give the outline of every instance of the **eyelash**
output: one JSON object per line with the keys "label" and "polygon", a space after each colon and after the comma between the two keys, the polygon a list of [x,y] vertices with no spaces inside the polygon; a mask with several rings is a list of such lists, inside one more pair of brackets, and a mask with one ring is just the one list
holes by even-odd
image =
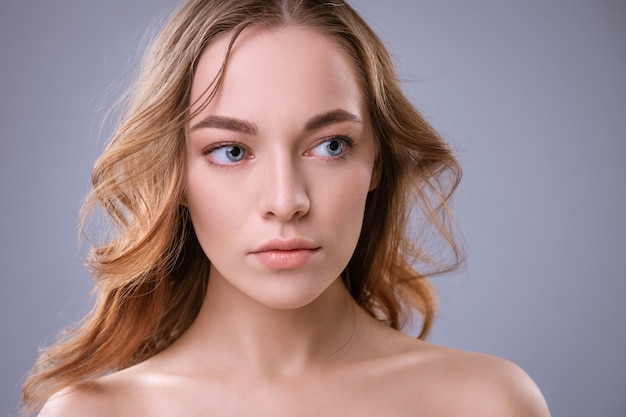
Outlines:
{"label": "eyelash", "polygon": [[345,159],[348,155],[348,151],[353,148],[354,148],[355,144],[353,139],[349,135],[343,134],[336,134],[338,135],[333,135],[325,138],[321,140],[309,149],[314,149],[324,143],[335,140],[341,141],[345,146],[344,151],[340,154],[336,156],[332,157],[326,157],[330,161],[337,160],[341,160]]}
{"label": "eyelash", "polygon": [[[324,143],[335,140],[341,141],[345,146],[345,150],[339,155],[332,157],[325,157],[323,158],[329,161],[338,160],[342,160],[346,158],[350,149],[354,148],[355,144],[354,140],[348,134],[339,134],[326,137],[320,140],[307,150],[305,154],[316,148]],[[217,150],[228,147],[237,147],[243,149],[246,154],[250,152],[249,148],[241,142],[233,141],[228,142],[221,142],[210,145],[202,150],[202,154],[206,157],[207,161],[210,165],[228,168],[232,167],[238,164],[238,161],[228,164],[221,163],[212,161],[210,157],[211,153]]]}
{"label": "eyelash", "polygon": [[223,148],[230,147],[237,147],[243,149],[246,153],[250,152],[247,146],[240,142],[234,141],[228,142],[221,142],[213,144],[207,147],[202,150],[202,154],[206,157],[208,163],[211,165],[228,168],[237,164],[237,162],[233,162],[232,164],[225,164],[211,161],[210,154],[215,151]]}

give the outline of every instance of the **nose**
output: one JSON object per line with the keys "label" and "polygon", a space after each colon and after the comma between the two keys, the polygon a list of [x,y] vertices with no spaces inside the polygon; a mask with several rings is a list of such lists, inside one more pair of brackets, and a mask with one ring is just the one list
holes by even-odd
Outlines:
{"label": "nose", "polygon": [[300,218],[306,215],[310,209],[310,199],[308,193],[304,172],[298,168],[297,162],[288,157],[283,154],[282,157],[272,158],[272,160],[267,160],[265,168],[261,174],[260,183],[260,210],[264,218],[271,219],[276,219],[282,222],[289,222]]}

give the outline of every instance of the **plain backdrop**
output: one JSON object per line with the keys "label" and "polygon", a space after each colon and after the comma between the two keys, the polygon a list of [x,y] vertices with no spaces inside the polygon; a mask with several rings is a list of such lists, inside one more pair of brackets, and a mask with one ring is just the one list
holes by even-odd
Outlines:
{"label": "plain backdrop", "polygon": [[[625,263],[626,164],[626,4],[622,0],[420,1],[353,0],[352,4],[369,20],[396,57],[408,96],[458,152],[466,173],[455,201],[455,209],[466,238],[469,259],[465,271],[435,279],[441,291],[441,311],[431,339],[435,343],[502,356],[522,366],[542,389],[554,416],[626,416],[626,282]],[[0,416],[10,415],[19,405],[19,385],[41,346],[52,340],[57,331],[87,310],[91,282],[82,265],[77,236],[77,213],[88,186],[91,166],[105,139],[97,139],[100,121],[110,102],[107,95],[123,82],[127,67],[134,62],[143,34],[156,15],[173,9],[175,0],[48,0],[2,1],[0,5],[0,361]]]}

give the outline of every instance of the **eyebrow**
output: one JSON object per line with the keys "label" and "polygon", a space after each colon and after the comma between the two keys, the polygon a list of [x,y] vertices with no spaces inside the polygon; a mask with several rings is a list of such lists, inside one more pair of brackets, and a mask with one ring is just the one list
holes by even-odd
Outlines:
{"label": "eyebrow", "polygon": [[[212,115],[203,119],[190,128],[191,131],[202,128],[211,128],[222,129],[252,135],[258,135],[258,130],[255,124],[244,120],[223,116]],[[308,121],[305,125],[305,131],[312,131],[331,124],[347,121],[361,122],[361,120],[357,115],[342,109],[336,109],[315,116]]]}
{"label": "eyebrow", "polygon": [[256,135],[258,131],[257,127],[253,124],[247,121],[239,119],[228,117],[212,115],[205,118],[200,121],[191,128],[191,131],[201,128],[214,128],[228,130],[252,135]]}
{"label": "eyebrow", "polygon": [[315,116],[306,123],[305,127],[305,131],[310,131],[315,130],[324,126],[335,123],[347,121],[352,121],[361,122],[360,118],[356,115],[345,110],[341,109],[337,109]]}

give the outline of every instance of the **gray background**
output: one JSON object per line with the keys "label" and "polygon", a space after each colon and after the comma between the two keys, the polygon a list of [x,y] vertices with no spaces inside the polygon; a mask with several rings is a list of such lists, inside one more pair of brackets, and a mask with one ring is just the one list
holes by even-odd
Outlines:
{"label": "gray background", "polygon": [[[408,93],[417,105],[459,152],[466,174],[455,201],[457,215],[466,236],[469,258],[467,269],[456,275],[437,278],[442,306],[432,342],[497,355],[518,363],[534,378],[546,396],[554,416],[626,416],[625,244],[625,214],[626,24],[626,4],[619,0],[437,1],[398,1],[356,0],[352,2],[374,26],[398,59]],[[86,310],[90,280],[83,269],[77,239],[77,211],[87,190],[91,165],[101,146],[97,130],[108,95],[133,59],[143,33],[155,14],[174,5],[173,0],[58,0],[4,1],[0,5],[0,270],[2,285],[0,295],[1,362],[0,381],[0,416],[16,410],[20,382],[36,355],[37,347],[52,339],[56,331]]]}

